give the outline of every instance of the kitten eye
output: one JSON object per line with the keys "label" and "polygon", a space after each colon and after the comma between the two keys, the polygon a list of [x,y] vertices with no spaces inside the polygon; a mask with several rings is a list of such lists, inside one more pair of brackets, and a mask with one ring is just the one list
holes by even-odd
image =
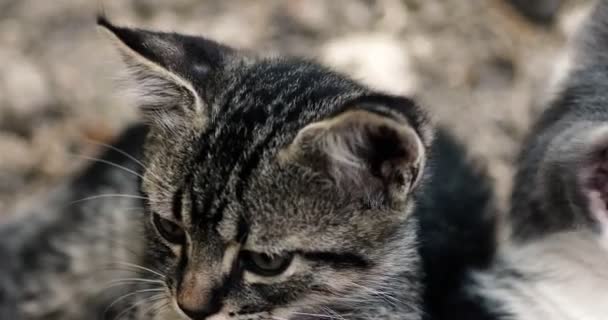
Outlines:
{"label": "kitten eye", "polygon": [[280,255],[276,255],[272,256],[267,254],[248,251],[244,251],[241,258],[245,269],[262,276],[277,276],[284,272],[290,265],[293,259],[293,253],[288,253]]}
{"label": "kitten eye", "polygon": [[153,222],[155,227],[163,238],[169,242],[175,244],[181,244],[185,242],[185,232],[180,226],[173,222],[167,219],[162,218],[158,215],[154,214],[153,218]]}

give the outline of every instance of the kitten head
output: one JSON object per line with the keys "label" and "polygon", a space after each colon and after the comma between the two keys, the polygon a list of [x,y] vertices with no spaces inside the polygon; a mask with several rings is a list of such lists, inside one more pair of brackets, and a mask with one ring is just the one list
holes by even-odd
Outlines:
{"label": "kitten head", "polygon": [[151,129],[146,146],[146,167],[141,188],[149,199],[148,248],[148,265],[163,274],[169,299],[176,312],[194,319],[211,317],[242,319],[307,317],[309,313],[333,318],[332,312],[344,313],[359,309],[357,317],[371,310],[399,309],[405,315],[416,312],[418,259],[414,248],[416,231],[411,218],[412,192],[421,179],[431,132],[421,111],[410,99],[378,93],[314,63],[291,59],[269,59],[238,51],[204,38],[118,27],[100,17],[99,23],[116,41],[142,93],[141,110]]}
{"label": "kitten head", "polygon": [[608,249],[608,111],[606,103],[608,94],[608,1],[600,1],[576,40],[574,67],[563,83],[563,88],[533,128],[520,158],[519,172],[516,177],[512,201],[513,205],[511,212],[513,234],[520,239],[533,238],[560,232],[584,232],[598,237]]}

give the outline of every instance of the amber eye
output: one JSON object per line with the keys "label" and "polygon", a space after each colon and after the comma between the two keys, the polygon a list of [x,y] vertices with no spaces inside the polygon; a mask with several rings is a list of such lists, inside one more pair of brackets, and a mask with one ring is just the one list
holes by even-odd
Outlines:
{"label": "amber eye", "polygon": [[183,229],[177,224],[167,219],[165,219],[156,214],[154,214],[153,218],[153,222],[155,227],[163,238],[169,242],[175,244],[183,244],[185,241],[185,233]]}
{"label": "amber eye", "polygon": [[245,251],[241,253],[241,260],[246,270],[262,276],[277,276],[284,272],[290,265],[293,259],[293,253],[287,253],[280,255],[270,255],[262,253],[258,253],[249,251]]}

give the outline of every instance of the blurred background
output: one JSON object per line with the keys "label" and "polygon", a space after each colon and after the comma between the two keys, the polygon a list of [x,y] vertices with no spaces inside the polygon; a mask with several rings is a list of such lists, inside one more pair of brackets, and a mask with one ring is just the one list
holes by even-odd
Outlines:
{"label": "blurred background", "polygon": [[[239,47],[274,54],[280,53],[314,58],[380,89],[413,96],[429,109],[437,122],[446,127],[469,147],[471,159],[494,178],[500,203],[505,209],[514,160],[521,140],[542,108],[557,80],[568,69],[568,40],[584,20],[592,1],[586,0],[286,0],[103,0],[107,14],[115,23],[205,36]],[[123,66],[110,41],[95,29],[94,17],[98,5],[95,0],[0,0],[0,217],[33,195],[48,192],[49,188],[86,164],[79,155],[93,155],[99,150],[89,140],[111,141],[124,127],[137,119],[136,111],[116,79]]]}

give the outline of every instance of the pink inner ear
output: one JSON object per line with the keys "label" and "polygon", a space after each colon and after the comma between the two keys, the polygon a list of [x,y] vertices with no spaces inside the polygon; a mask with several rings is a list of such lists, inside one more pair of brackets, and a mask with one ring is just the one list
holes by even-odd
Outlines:
{"label": "pink inner ear", "polygon": [[604,149],[594,157],[590,172],[586,175],[585,179],[588,183],[586,184],[589,188],[587,192],[590,202],[590,210],[594,218],[602,224],[602,229],[608,232],[608,149]]}

